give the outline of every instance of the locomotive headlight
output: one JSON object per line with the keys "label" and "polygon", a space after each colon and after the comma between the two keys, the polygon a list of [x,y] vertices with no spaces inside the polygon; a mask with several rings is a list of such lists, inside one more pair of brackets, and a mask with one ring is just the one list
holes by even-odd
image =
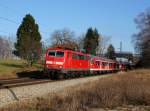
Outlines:
{"label": "locomotive headlight", "polygon": [[53,64],[53,61],[46,61],[46,64]]}

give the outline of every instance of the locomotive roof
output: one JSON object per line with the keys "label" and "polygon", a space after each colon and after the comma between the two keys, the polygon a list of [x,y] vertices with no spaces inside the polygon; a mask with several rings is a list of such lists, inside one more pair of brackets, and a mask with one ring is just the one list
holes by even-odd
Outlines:
{"label": "locomotive roof", "polygon": [[68,49],[56,48],[49,48],[46,50],[50,50],[63,51],[67,51],[72,52],[78,54],[87,55],[85,56],[90,56],[90,54],[85,53],[81,52]]}
{"label": "locomotive roof", "polygon": [[109,59],[102,57],[97,56],[93,56],[89,54],[81,52],[68,49],[56,48],[49,48],[46,50],[54,50],[58,51],[56,50],[61,51],[67,51],[72,52],[78,54],[89,56],[93,57],[92,58],[92,59],[106,61],[113,62],[117,62],[117,61],[110,59]]}

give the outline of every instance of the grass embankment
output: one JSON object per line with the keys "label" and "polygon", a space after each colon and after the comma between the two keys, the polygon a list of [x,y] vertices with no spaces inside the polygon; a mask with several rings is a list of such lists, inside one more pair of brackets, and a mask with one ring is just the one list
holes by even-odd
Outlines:
{"label": "grass embankment", "polygon": [[113,75],[112,77],[100,79],[99,81],[94,82],[86,84],[77,88],[70,88],[72,89],[66,91],[65,93],[61,94],[60,93],[53,96],[48,95],[42,98],[38,98],[31,102],[18,103],[14,105],[12,105],[7,108],[2,110],[3,111],[90,111],[91,108],[114,108],[119,106],[130,105],[134,105],[136,106],[141,105],[146,106],[150,106],[150,70],[146,70],[142,69],[143,70],[139,70],[128,72],[124,74],[117,75]]}
{"label": "grass embankment", "polygon": [[38,64],[34,64],[33,67],[29,68],[28,66],[27,68],[26,61],[22,60],[12,60],[8,59],[10,60],[0,60],[0,78],[17,77],[15,76],[17,76],[16,73],[24,71],[28,71],[27,70],[29,71],[32,70],[30,71],[37,70],[41,69],[42,66]]}

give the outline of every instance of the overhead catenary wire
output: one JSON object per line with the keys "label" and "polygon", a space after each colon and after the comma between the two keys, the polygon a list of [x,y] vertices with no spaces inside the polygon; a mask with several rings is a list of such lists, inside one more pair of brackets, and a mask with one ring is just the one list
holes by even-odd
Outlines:
{"label": "overhead catenary wire", "polygon": [[0,32],[5,33],[9,34],[8,33],[8,32],[1,30],[0,31]]}
{"label": "overhead catenary wire", "polygon": [[[0,19],[14,24],[18,25],[21,24],[17,22],[8,18],[4,17],[1,17],[0,15]],[[48,33],[50,32],[42,31],[44,30],[39,30],[40,32],[44,33]],[[7,33],[4,31],[0,31],[0,32]]]}
{"label": "overhead catenary wire", "polygon": [[[11,15],[17,16],[22,15],[24,14],[20,13],[20,11],[12,9],[13,8],[10,8],[7,6],[0,3],[0,7],[4,8],[4,9],[9,11],[10,13],[11,11]],[[16,20],[11,19],[13,18],[3,17],[1,14],[0,19],[1,20],[6,21],[15,25],[19,27],[19,26],[21,23],[16,21]],[[41,28],[39,28],[39,32],[40,32],[43,37],[44,35],[42,34],[50,35],[50,31],[47,31],[50,29],[44,27],[49,27],[47,25],[39,23],[41,24],[39,25],[43,25],[39,27],[42,27],[46,30],[41,30]],[[16,34],[16,32],[11,33],[9,32],[4,31],[6,30],[1,30],[0,28],[0,32],[1,34],[0,35],[5,36],[10,36],[12,34]]]}
{"label": "overhead catenary wire", "polygon": [[[18,25],[21,24],[17,22],[8,18],[2,17],[0,15],[0,19],[6,21],[7,21],[14,24]],[[49,32],[41,30],[39,30],[43,33],[49,33]]]}
{"label": "overhead catenary wire", "polygon": [[[14,16],[14,13],[16,17],[16,14],[22,15],[24,15],[17,10],[13,10],[15,9],[10,8],[7,6],[0,3],[0,7],[4,8],[12,12]],[[0,19],[3,20],[7,21],[14,24],[19,25],[20,23],[6,17],[4,17],[0,16]],[[40,32],[44,33],[48,33],[49,34],[51,32],[40,30]],[[41,27],[45,28],[43,27],[48,26],[44,24],[40,24],[44,26]],[[46,28],[46,30],[47,30],[47,29]]]}
{"label": "overhead catenary wire", "polygon": [[11,8],[9,8],[9,7],[5,5],[0,3],[0,6],[1,8],[9,10],[9,12],[13,13],[14,14],[19,13],[17,14],[21,14],[22,13],[18,11],[20,10],[15,10]]}
{"label": "overhead catenary wire", "polygon": [[8,18],[2,17],[0,15],[0,19],[3,20],[13,23],[19,25],[17,24],[20,24],[15,21]]}

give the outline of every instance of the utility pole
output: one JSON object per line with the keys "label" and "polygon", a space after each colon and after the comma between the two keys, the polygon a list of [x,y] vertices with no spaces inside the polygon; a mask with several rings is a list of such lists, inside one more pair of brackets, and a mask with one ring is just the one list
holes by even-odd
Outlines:
{"label": "utility pole", "polygon": [[122,41],[120,41],[120,47],[118,48],[121,54],[122,50]]}
{"label": "utility pole", "polygon": [[120,52],[122,52],[122,40],[120,43]]}
{"label": "utility pole", "polygon": [[[120,49],[120,55],[122,51],[122,41],[120,41],[120,48],[117,49]],[[120,58],[120,62],[122,62],[122,58]]]}

